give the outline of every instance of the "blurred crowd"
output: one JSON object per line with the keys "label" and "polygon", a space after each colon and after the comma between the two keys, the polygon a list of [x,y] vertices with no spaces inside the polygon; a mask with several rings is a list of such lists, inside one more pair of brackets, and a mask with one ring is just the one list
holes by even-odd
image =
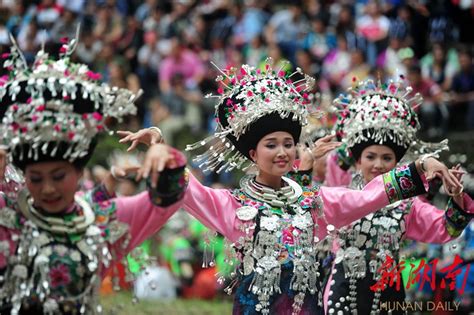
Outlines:
{"label": "blurred crowd", "polygon": [[[383,81],[392,78],[406,79],[415,91],[422,94],[424,102],[418,109],[425,139],[441,138],[452,132],[474,130],[474,73],[473,58],[474,32],[470,29],[474,24],[474,1],[380,0],[327,1],[309,0],[275,1],[265,0],[94,0],[2,0],[0,4],[0,53],[7,52],[10,45],[9,32],[15,37],[28,62],[32,62],[36,52],[43,46],[47,51],[56,52],[65,38],[74,38],[80,23],[79,41],[74,57],[79,62],[87,64],[111,85],[137,91],[142,88],[145,92],[138,104],[138,115],[129,119],[125,128],[134,131],[142,127],[159,126],[168,143],[180,146],[180,138],[189,143],[214,129],[214,99],[204,97],[217,91],[216,77],[221,69],[240,66],[243,62],[263,68],[265,59],[270,57],[288,72],[299,68],[317,79],[316,92],[321,103],[328,103],[357,81],[371,77]],[[219,288],[212,280],[224,263],[201,275],[201,280],[194,282],[202,271],[201,259],[209,238],[193,219],[181,219],[171,222],[153,245],[145,245],[129,259],[140,259],[142,254],[161,257],[161,265],[167,265],[171,271],[170,283],[178,277],[177,292],[185,296],[212,297]],[[139,187],[131,180],[121,182],[117,192],[122,195],[133,194]],[[100,168],[94,168],[90,178],[100,181]],[[473,247],[471,231],[461,242]],[[466,261],[473,261],[472,251],[464,251]],[[433,258],[431,249],[419,255]],[[221,251],[225,250],[222,241],[215,237]],[[153,253],[154,244],[161,244],[159,252]],[[452,257],[453,247],[448,244],[448,257]]]}
{"label": "blurred crowd", "polygon": [[75,57],[101,74],[103,80],[114,86],[126,87],[134,91],[142,88],[145,92],[139,103],[139,115],[129,121],[128,128],[132,130],[158,124],[170,143],[175,145],[181,134],[202,134],[214,128],[213,113],[214,100],[204,96],[217,90],[215,79],[219,68],[223,69],[244,63],[259,66],[268,56],[287,70],[299,68],[318,79],[317,89],[321,102],[328,102],[352,85],[355,80],[363,80],[369,77],[382,80],[402,76],[426,99],[419,109],[424,135],[429,138],[440,137],[451,131],[474,129],[474,69],[472,63],[473,33],[469,30],[473,23],[474,10],[471,1],[381,0],[326,1],[310,0],[281,1],[257,0],[177,0],[169,1],[147,0],[38,0],[34,1],[0,0],[0,45],[5,52],[10,42],[8,33],[13,34],[29,62],[43,44],[46,50],[55,51],[65,37],[72,38],[76,35],[77,25],[81,24],[80,38]]}

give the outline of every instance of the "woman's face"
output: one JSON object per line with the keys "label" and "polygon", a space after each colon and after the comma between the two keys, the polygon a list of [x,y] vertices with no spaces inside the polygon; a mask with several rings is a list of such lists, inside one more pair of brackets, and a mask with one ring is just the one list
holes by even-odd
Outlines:
{"label": "woman's face", "polygon": [[282,176],[289,172],[291,169],[296,156],[296,147],[293,138],[289,132],[278,131],[266,135],[259,141],[255,150],[250,150],[250,156],[257,165],[261,176]]}
{"label": "woman's face", "polygon": [[66,161],[53,161],[51,162],[41,162],[28,165],[25,169],[25,175],[26,185],[33,199],[35,207],[40,208],[49,213],[59,213],[69,207],[73,202],[75,194],[77,190],[79,180],[82,175],[82,171],[78,170],[70,163]]}
{"label": "woman's face", "polygon": [[397,163],[395,154],[393,150],[387,146],[381,145],[373,145],[368,147],[363,150],[360,158],[356,164],[357,169],[361,172],[365,182],[369,182],[377,176],[386,172],[394,168]]}

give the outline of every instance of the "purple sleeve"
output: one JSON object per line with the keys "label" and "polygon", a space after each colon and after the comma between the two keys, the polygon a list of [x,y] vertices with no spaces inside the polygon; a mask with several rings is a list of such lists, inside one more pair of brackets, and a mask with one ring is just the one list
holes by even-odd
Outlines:
{"label": "purple sleeve", "polygon": [[184,209],[209,228],[218,232],[232,241],[236,241],[243,233],[238,228],[238,221],[235,210],[241,206],[229,190],[223,189],[212,189],[201,184],[194,176],[190,174],[189,179],[189,185],[184,197]]}

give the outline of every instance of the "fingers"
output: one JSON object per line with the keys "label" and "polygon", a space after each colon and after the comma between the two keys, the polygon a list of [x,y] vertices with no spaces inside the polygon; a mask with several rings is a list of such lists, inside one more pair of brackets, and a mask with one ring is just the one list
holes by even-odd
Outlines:
{"label": "fingers", "polygon": [[331,141],[336,135],[327,135],[317,140],[316,143],[326,143]]}
{"label": "fingers", "polygon": [[131,144],[127,150],[127,152],[131,152],[132,151],[138,146],[139,142],[138,140],[133,140],[132,144]]}
{"label": "fingers", "polygon": [[439,172],[437,176],[441,177],[443,181],[443,184],[448,195],[452,196],[452,195],[457,193],[462,190],[462,185],[458,179],[446,169],[444,169]]}
{"label": "fingers", "polygon": [[117,134],[123,137],[126,136],[133,134],[133,133],[129,131],[124,131],[120,130],[115,132],[117,133]]}

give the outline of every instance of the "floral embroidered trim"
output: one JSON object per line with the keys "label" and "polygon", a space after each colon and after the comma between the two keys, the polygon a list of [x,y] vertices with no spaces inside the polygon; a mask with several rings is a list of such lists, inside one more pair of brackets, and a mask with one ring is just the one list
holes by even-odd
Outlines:
{"label": "floral embroidered trim", "polygon": [[174,169],[166,169],[161,172],[159,178],[156,188],[154,189],[151,188],[151,184],[149,180],[147,180],[147,188],[149,192],[150,198],[153,204],[159,206],[163,207],[168,206],[178,201],[183,198],[187,186],[189,181],[189,172],[184,165]]}
{"label": "floral embroidered trim", "polygon": [[446,222],[446,228],[449,234],[453,237],[458,237],[469,223],[474,217],[474,214],[465,211],[459,207],[456,202],[454,202],[452,198],[449,198],[445,214]]}
{"label": "floral embroidered trim", "polygon": [[391,203],[411,197],[417,196],[426,192],[422,181],[416,170],[415,164],[411,163],[410,165],[407,165],[396,168],[387,173],[383,174],[383,179],[386,193],[390,202]]}
{"label": "floral embroidered trim", "polygon": [[286,176],[296,182],[301,186],[311,186],[312,184],[312,169],[308,170],[300,171],[292,171],[286,174]]}
{"label": "floral embroidered trim", "polygon": [[97,203],[114,198],[116,197],[115,193],[111,194],[107,191],[105,185],[101,184],[96,186],[89,191],[86,196],[86,200],[93,203]]}

